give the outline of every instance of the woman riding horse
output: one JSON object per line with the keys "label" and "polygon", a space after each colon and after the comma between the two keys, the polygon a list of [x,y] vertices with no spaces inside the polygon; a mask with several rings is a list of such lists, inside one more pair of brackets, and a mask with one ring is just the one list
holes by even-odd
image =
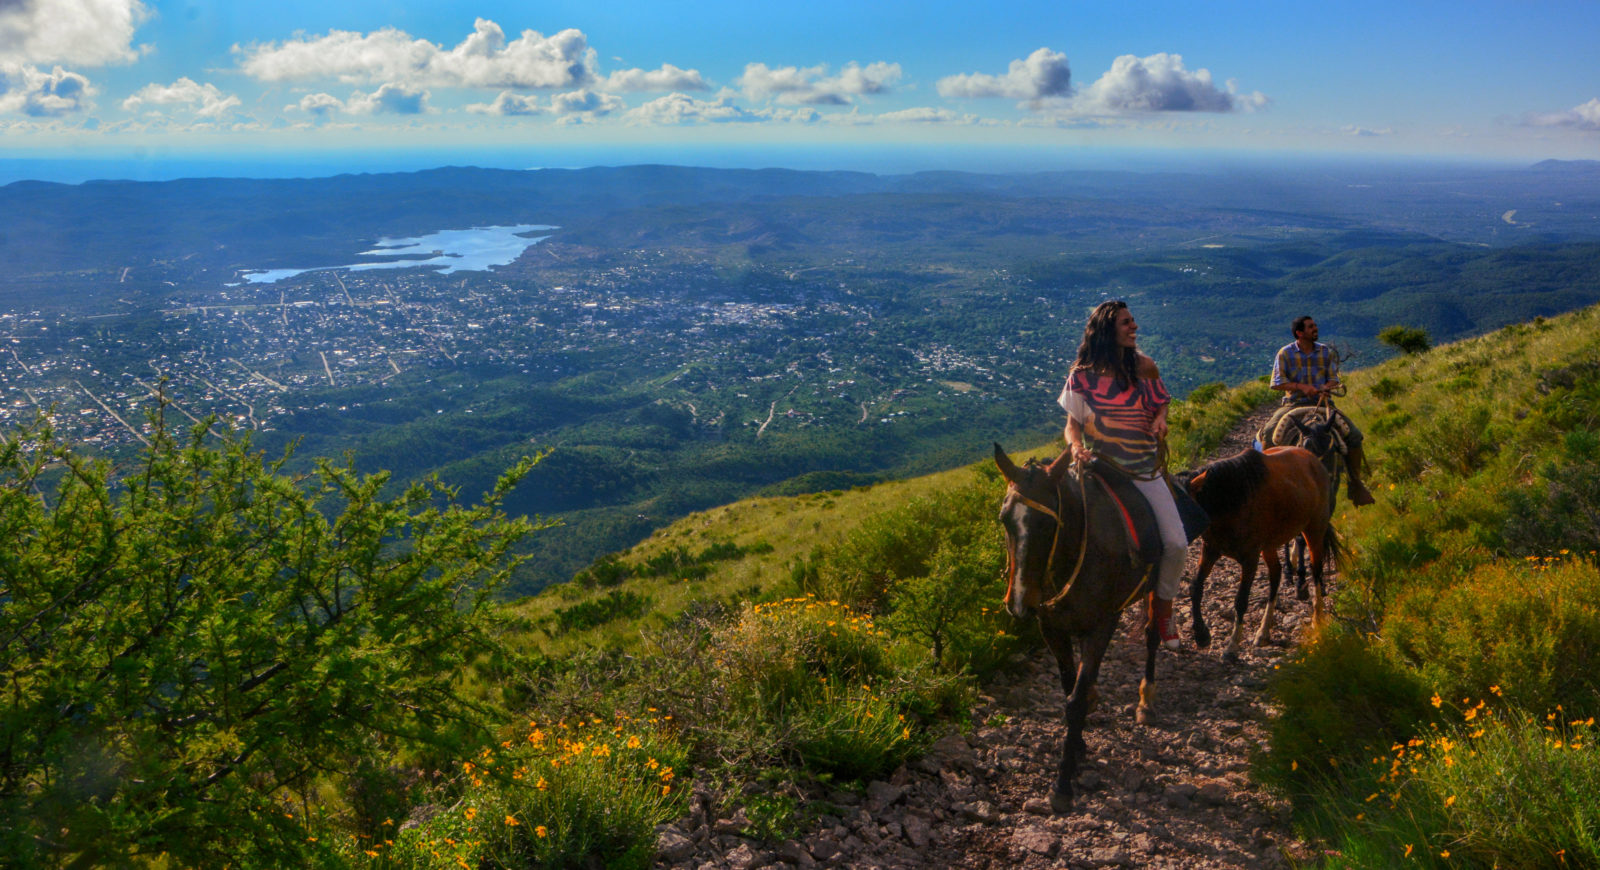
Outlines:
{"label": "woman riding horse", "polygon": [[1163,476],[1160,446],[1167,432],[1167,410],[1171,400],[1153,359],[1137,351],[1137,323],[1124,301],[1114,300],[1101,303],[1089,316],[1074,366],[1057,401],[1069,414],[1064,436],[1074,459],[1083,464],[1097,458],[1128,475],[1149,504],[1157,520],[1162,547],[1150,617],[1164,647],[1179,649],[1179,637],[1172,624],[1172,602],[1177,593],[1186,559],[1188,541],[1174,499]]}

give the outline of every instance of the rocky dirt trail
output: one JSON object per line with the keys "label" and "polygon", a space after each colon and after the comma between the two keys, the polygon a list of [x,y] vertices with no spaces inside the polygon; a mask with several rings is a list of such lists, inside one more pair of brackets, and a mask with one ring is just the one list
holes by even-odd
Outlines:
{"label": "rocky dirt trail", "polygon": [[[1270,708],[1266,680],[1310,620],[1310,603],[1295,601],[1291,586],[1281,596],[1272,645],[1257,649],[1248,643],[1267,597],[1264,565],[1255,587],[1239,662],[1222,662],[1239,568],[1225,559],[1209,579],[1205,614],[1215,636],[1211,650],[1196,650],[1190,638],[1186,591],[1176,605],[1185,646],[1158,659],[1157,719],[1150,725],[1136,725],[1134,714],[1143,659],[1142,606],[1128,609],[1101,671],[1099,707],[1089,716],[1087,758],[1082,766],[1072,811],[1051,815],[1047,796],[1061,748],[1065,699],[1052,656],[1042,648],[1011,678],[986,687],[970,734],[947,734],[927,755],[867,788],[865,797],[839,790],[820,796],[840,808],[794,840],[774,845],[740,836],[748,820],[716,817],[711,796],[696,792],[692,816],[659,829],[659,867],[748,870],[759,868],[955,868],[1025,870],[1040,868],[1151,867],[1209,870],[1286,867],[1313,854],[1309,845],[1296,840],[1289,826],[1288,808],[1249,779],[1251,755],[1266,743]],[[1260,417],[1252,417],[1237,428],[1216,455],[1230,454],[1247,445]],[[1192,548],[1186,578],[1193,576],[1199,545]]]}

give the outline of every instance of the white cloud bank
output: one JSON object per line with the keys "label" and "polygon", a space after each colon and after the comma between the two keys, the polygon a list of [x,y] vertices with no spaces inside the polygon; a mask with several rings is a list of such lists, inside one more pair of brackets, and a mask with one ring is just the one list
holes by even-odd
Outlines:
{"label": "white cloud bank", "polygon": [[947,98],[1004,98],[1022,100],[1035,100],[1047,97],[1064,96],[1070,93],[1071,72],[1066,55],[1041,46],[1025,59],[1011,61],[1008,72],[1001,76],[979,73],[952,75],[939,80],[935,85],[939,94]]}
{"label": "white cloud bank", "polygon": [[[129,63],[137,59],[139,52],[131,45],[136,29],[151,13],[141,0],[0,0],[0,113],[20,113],[35,117],[60,117],[91,109],[96,89],[85,75],[62,68],[61,64],[92,66]],[[46,63],[54,66],[50,72],[38,68]]]}
{"label": "white cloud bank", "polygon": [[1258,91],[1248,95],[1237,94],[1235,83],[1229,81],[1224,89],[1217,87],[1208,69],[1186,70],[1181,54],[1159,53],[1143,58],[1128,54],[1118,57],[1111,68],[1073,100],[1072,110],[1085,114],[1108,114],[1166,112],[1230,112],[1238,110],[1252,111],[1267,106],[1271,100]]}
{"label": "white cloud bank", "polygon": [[1005,75],[972,73],[949,76],[937,81],[937,91],[946,98],[1003,98],[1019,100],[1022,108],[1057,118],[1067,118],[1174,112],[1216,112],[1253,111],[1267,106],[1271,101],[1262,93],[1241,94],[1232,80],[1218,87],[1208,69],[1187,70],[1181,55],[1160,53],[1144,57],[1125,55],[1117,57],[1109,71],[1077,93],[1072,88],[1069,62],[1065,55],[1042,46],[1024,59],[1012,60]]}
{"label": "white cloud bank", "polygon": [[1585,103],[1563,112],[1532,114],[1524,118],[1524,124],[1531,126],[1568,128],[1589,131],[1600,131],[1600,98],[1595,98]]}
{"label": "white cloud bank", "polygon": [[641,69],[620,70],[612,73],[605,80],[603,90],[617,92],[703,91],[711,89],[708,84],[697,70],[683,70],[671,64],[665,64],[660,68],[651,72]]}
{"label": "white cloud bank", "polygon": [[751,100],[773,99],[780,103],[798,105],[847,105],[857,96],[887,93],[903,74],[899,64],[879,61],[863,67],[855,62],[848,63],[836,76],[828,76],[826,64],[805,68],[793,67],[769,68],[765,63],[750,63],[736,82]]}
{"label": "white cloud bank", "polygon": [[48,73],[31,66],[0,63],[0,113],[18,112],[34,117],[60,117],[93,108],[92,98],[97,91],[86,77],[58,66]]}
{"label": "white cloud bank", "polygon": [[132,62],[138,54],[132,47],[133,33],[148,16],[150,10],[139,0],[0,0],[0,63],[31,64],[63,63],[91,66]]}
{"label": "white cloud bank", "polygon": [[262,82],[282,82],[331,78],[353,83],[391,82],[413,86],[537,89],[580,87],[596,80],[595,55],[581,30],[567,29],[548,37],[529,29],[510,42],[495,21],[476,19],[474,33],[450,50],[390,27],[368,34],[335,30],[323,36],[233,47],[242,72]]}
{"label": "white cloud bank", "polygon": [[230,110],[240,108],[241,102],[237,96],[225,93],[212,84],[200,84],[184,76],[169,85],[149,84],[122,102],[122,108],[128,111],[136,112],[147,106],[179,106],[192,110],[196,116],[203,118],[219,118]]}
{"label": "white cloud bank", "polygon": [[380,114],[411,115],[427,114],[430,110],[428,106],[429,91],[397,83],[387,83],[370,93],[354,92],[348,100],[341,100],[327,93],[316,93],[305,96],[297,103],[285,107],[285,111],[301,111],[322,120],[337,115],[376,115]]}

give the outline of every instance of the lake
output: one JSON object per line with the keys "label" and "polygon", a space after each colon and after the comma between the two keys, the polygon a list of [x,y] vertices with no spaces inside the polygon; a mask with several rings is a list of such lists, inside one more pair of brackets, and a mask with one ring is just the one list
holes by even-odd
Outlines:
{"label": "lake", "polygon": [[240,271],[241,283],[269,284],[312,271],[335,269],[359,270],[418,268],[436,269],[442,275],[460,271],[481,271],[511,263],[529,247],[549,237],[545,235],[533,236],[529,234],[559,229],[552,225],[516,225],[447,230],[413,238],[382,238],[372,250],[362,252],[357,256],[386,258],[372,261],[351,264]]}

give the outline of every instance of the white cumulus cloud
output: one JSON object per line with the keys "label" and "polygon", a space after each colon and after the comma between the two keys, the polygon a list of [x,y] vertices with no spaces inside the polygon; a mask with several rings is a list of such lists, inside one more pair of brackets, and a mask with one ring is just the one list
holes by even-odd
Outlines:
{"label": "white cumulus cloud", "polygon": [[238,96],[224,93],[214,85],[198,83],[187,77],[182,77],[169,85],[149,84],[122,102],[123,109],[136,112],[148,105],[153,106],[181,106],[191,109],[199,118],[218,118],[230,110],[242,106]]}
{"label": "white cumulus cloud", "polygon": [[683,70],[671,64],[665,64],[657,70],[630,69],[614,71],[605,78],[604,90],[616,92],[685,91],[702,91],[711,89],[698,70]]}
{"label": "white cumulus cloud", "polygon": [[414,115],[428,113],[428,91],[396,83],[387,83],[370,93],[354,92],[346,101],[325,93],[316,93],[305,96],[297,103],[285,107],[285,111],[301,111],[320,119],[326,119],[335,115],[370,115],[385,114]]}
{"label": "white cumulus cloud", "polygon": [[952,124],[967,125],[979,123],[979,118],[971,114],[959,114],[948,109],[931,107],[919,107],[883,113],[876,116],[876,120],[887,123]]}
{"label": "white cumulus cloud", "polygon": [[518,94],[511,91],[502,91],[493,102],[470,104],[465,107],[467,111],[472,113],[508,116],[528,116],[542,114],[548,111],[545,107],[541,106],[537,97]]}
{"label": "white cumulus cloud", "polygon": [[0,113],[18,112],[34,117],[60,117],[93,108],[92,97],[98,92],[88,78],[78,73],[67,71],[57,65],[49,74],[34,67],[11,63],[0,63]]}
{"label": "white cumulus cloud", "polygon": [[654,125],[673,125],[701,123],[755,122],[769,118],[767,113],[750,111],[736,106],[731,97],[724,95],[715,100],[698,100],[686,94],[676,92],[651,101],[629,111],[625,117],[630,123]]}
{"label": "white cumulus cloud", "polygon": [[626,108],[626,102],[615,96],[585,89],[551,96],[551,110],[568,121],[591,120],[608,115]]}
{"label": "white cumulus cloud", "polygon": [[493,21],[478,18],[472,34],[450,50],[390,27],[367,34],[333,29],[326,36],[304,37],[273,43],[234,46],[241,70],[257,80],[272,82],[334,78],[351,83],[398,82],[413,86],[543,89],[584,86],[595,80],[595,54],[581,30],[567,29],[547,37],[534,30],[524,30],[518,38],[508,42],[502,29]]}
{"label": "white cumulus cloud", "polygon": [[1525,125],[1544,127],[1560,127],[1592,131],[1600,130],[1600,98],[1596,98],[1566,111],[1552,113],[1532,114],[1524,118]]}
{"label": "white cumulus cloud", "polygon": [[1370,128],[1357,125],[1346,125],[1340,129],[1344,134],[1361,138],[1367,138],[1387,136],[1393,134],[1393,129],[1388,127],[1380,128]]}
{"label": "white cumulus cloud", "polygon": [[131,62],[138,57],[131,44],[136,29],[149,16],[149,10],[141,0],[0,0],[0,63],[33,64],[62,63],[91,66]]}
{"label": "white cumulus cloud", "polygon": [[999,76],[981,73],[959,74],[946,77],[936,83],[938,94],[948,98],[982,98],[997,97],[1022,100],[1034,100],[1068,95],[1071,89],[1071,72],[1066,55],[1041,46],[1025,59],[1011,61],[1007,74]]}
{"label": "white cumulus cloud", "polygon": [[1208,69],[1187,70],[1180,54],[1159,53],[1142,58],[1132,55],[1118,56],[1110,69],[1074,99],[1071,109],[1084,114],[1105,114],[1171,112],[1226,112],[1264,108],[1270,100],[1258,91],[1248,95],[1238,95],[1232,82],[1225,87],[1217,87]]}
{"label": "white cumulus cloud", "polygon": [[804,105],[847,105],[857,96],[885,93],[900,79],[902,72],[899,64],[879,61],[863,66],[855,62],[848,63],[836,76],[829,76],[826,64],[805,68],[793,67],[770,68],[763,63],[749,63],[737,82],[750,99],[774,99],[781,103]]}

